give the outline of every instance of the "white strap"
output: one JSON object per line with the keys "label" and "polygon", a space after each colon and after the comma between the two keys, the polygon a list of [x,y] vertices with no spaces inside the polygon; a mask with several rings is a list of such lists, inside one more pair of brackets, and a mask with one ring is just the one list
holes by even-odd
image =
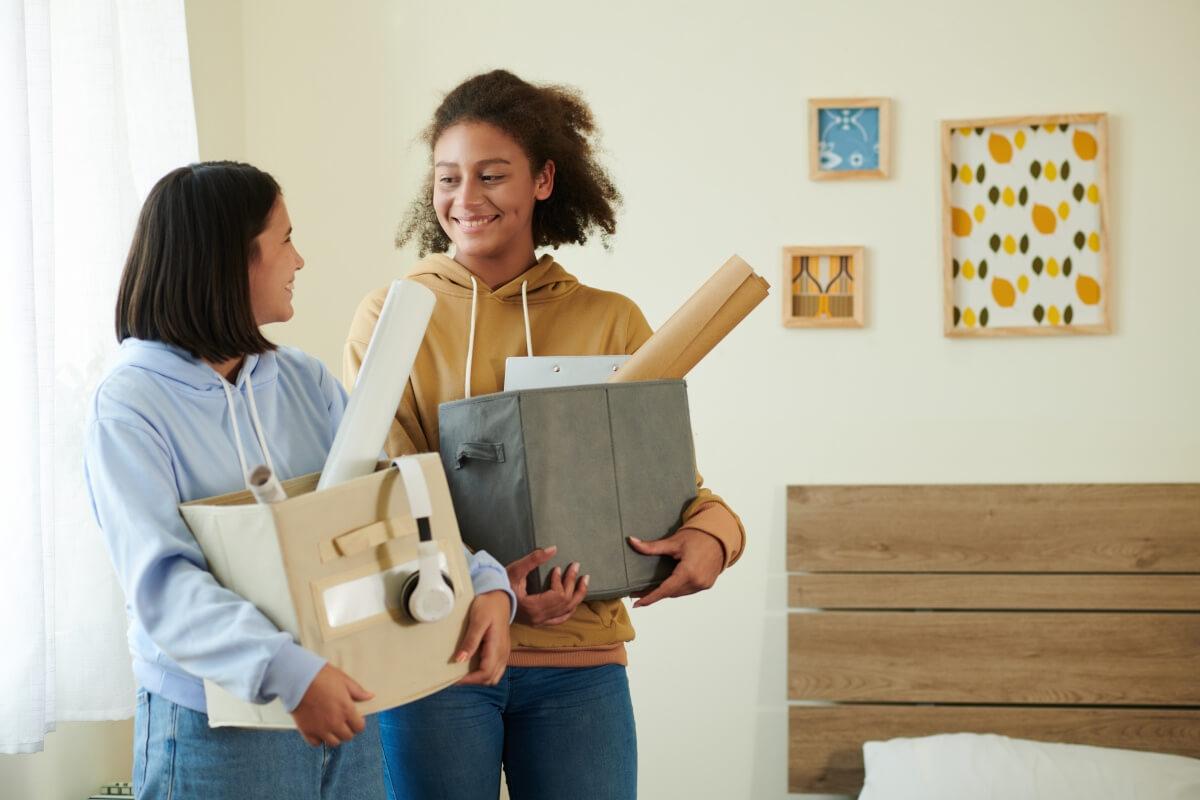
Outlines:
{"label": "white strap", "polygon": [[527,351],[527,357],[533,357],[531,334],[530,319],[528,310],[527,295],[527,281],[523,281],[521,288],[524,321]]}
{"label": "white strap", "polygon": [[228,381],[222,376],[221,381],[225,394],[233,428],[235,445],[245,483],[249,487],[249,471],[244,454],[240,438],[240,433],[237,418],[237,411],[233,399],[232,388]]}
{"label": "white strap", "polygon": [[472,288],[472,298],[470,324],[464,382],[464,394],[465,398],[471,398],[471,379],[473,355],[473,348],[475,332],[477,304],[477,283],[475,278],[472,274],[471,278]]}
{"label": "white strap", "polygon": [[399,469],[405,487],[409,502],[411,515],[416,519],[432,517],[432,503],[424,473],[417,458],[413,456],[403,456],[393,460],[392,464]]}
{"label": "white strap", "polygon": [[246,378],[251,416],[258,442],[266,460],[267,465],[273,475],[278,477],[266,442],[262,424],[257,409],[252,381],[250,373],[247,373]]}

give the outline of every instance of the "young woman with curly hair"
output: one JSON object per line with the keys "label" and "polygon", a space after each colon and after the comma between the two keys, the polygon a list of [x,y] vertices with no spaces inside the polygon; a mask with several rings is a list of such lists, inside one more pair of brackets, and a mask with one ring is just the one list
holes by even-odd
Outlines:
{"label": "young woman with curly hair", "polygon": [[[424,136],[432,151],[427,182],[399,228],[397,245],[415,241],[423,258],[406,276],[432,289],[438,301],[387,442],[389,456],[438,450],[437,408],[439,403],[502,390],[507,356],[540,354],[591,355],[633,353],[653,332],[638,307],[625,296],[584,286],[548,254],[537,256],[537,249],[613,235],[620,195],[594,152],[595,123],[590,109],[576,92],[560,86],[535,86],[503,70],[471,77],[445,96]],[[588,567],[573,561],[565,572],[551,571],[551,589],[533,595],[526,592],[526,575],[555,554],[546,547],[507,566],[518,601],[509,666],[497,686],[457,687],[379,715],[390,798],[495,798],[502,764],[513,800],[565,797],[631,798],[636,795],[636,736],[626,673],[625,643],[635,635],[622,601],[587,601]],[[635,607],[705,589],[740,555],[745,540],[741,524],[720,499],[702,487],[675,535],[654,543],[630,542],[639,552],[673,556],[678,562],[670,579],[635,603]],[[346,345],[345,380],[355,379],[387,292],[382,288],[368,295],[358,308]]]}

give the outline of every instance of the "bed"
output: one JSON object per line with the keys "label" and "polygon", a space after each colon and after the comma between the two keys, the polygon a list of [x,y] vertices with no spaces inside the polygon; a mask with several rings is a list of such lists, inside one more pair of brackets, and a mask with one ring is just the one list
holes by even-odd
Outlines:
{"label": "bed", "polygon": [[863,742],[953,732],[1000,734],[1021,739],[1129,749],[1200,758],[1200,484],[1042,484],[1024,485],[797,486],[788,489],[789,648],[789,792],[855,794],[863,787]]}

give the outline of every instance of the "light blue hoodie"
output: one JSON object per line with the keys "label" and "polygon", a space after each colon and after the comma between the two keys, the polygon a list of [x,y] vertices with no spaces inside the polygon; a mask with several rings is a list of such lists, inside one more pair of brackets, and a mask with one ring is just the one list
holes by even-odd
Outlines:
{"label": "light blue hoodie", "polygon": [[[344,389],[318,360],[290,347],[248,357],[232,386],[202,360],[163,342],[128,339],[122,343],[117,360],[95,392],[89,411],[85,452],[85,476],[92,507],[125,594],[134,673],[140,687],[198,712],[206,709],[201,678],[208,678],[245,701],[264,703],[280,697],[286,710],[294,710],[325,661],[277,628],[249,602],[216,583],[197,544],[178,512],[178,504],[245,488],[244,468],[270,463],[281,480],[321,470],[348,401]],[[475,593],[504,590],[513,598],[505,569],[482,551],[468,556]]]}

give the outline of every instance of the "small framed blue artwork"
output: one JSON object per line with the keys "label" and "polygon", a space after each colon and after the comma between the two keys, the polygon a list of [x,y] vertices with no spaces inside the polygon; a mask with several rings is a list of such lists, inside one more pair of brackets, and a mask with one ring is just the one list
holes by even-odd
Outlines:
{"label": "small framed blue artwork", "polygon": [[814,180],[876,179],[888,178],[890,171],[890,101],[885,98],[862,98],[856,99],[839,98],[835,99],[809,99],[810,132],[810,178]]}

